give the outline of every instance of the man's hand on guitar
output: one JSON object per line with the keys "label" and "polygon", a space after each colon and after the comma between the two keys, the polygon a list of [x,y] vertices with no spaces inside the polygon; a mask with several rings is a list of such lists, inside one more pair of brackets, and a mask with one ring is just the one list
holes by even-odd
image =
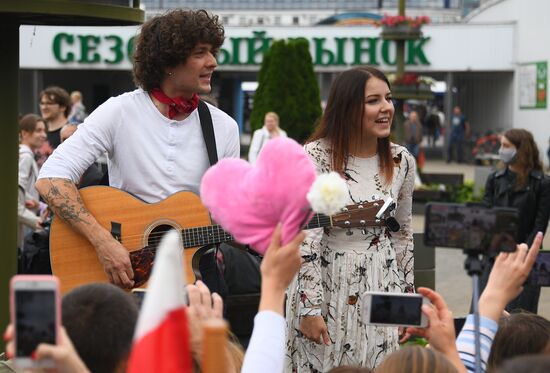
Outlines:
{"label": "man's hand on guitar", "polygon": [[35,187],[55,214],[69,224],[71,228],[86,238],[94,247],[100,262],[111,283],[124,288],[132,288],[134,284],[134,276],[128,251],[117,241],[111,236],[110,232],[100,225],[85,206],[78,190],[71,180],[59,178],[38,179]]}
{"label": "man's hand on guitar", "polygon": [[131,264],[129,253],[117,240],[109,236],[100,242],[95,243],[96,252],[105,272],[109,278],[109,281],[114,284],[123,288],[132,288],[134,284],[133,280],[134,276],[133,270]]}

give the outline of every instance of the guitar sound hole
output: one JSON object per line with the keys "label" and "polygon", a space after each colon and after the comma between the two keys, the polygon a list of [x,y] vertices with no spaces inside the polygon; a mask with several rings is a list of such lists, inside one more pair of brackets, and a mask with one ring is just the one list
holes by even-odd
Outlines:
{"label": "guitar sound hole", "polygon": [[169,225],[164,224],[160,225],[159,225],[152,230],[149,235],[148,240],[148,246],[151,247],[158,248],[159,245],[161,240],[165,233],[173,229],[174,229],[174,227]]}

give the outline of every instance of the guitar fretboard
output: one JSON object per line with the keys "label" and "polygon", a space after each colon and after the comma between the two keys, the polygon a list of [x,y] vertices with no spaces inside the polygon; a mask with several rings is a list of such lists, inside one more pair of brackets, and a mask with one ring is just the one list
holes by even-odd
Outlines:
{"label": "guitar fretboard", "polygon": [[234,240],[233,236],[222,229],[220,225],[211,225],[211,226],[188,228],[182,230],[183,242],[184,248],[196,247],[201,246],[220,243],[226,242]]}
{"label": "guitar fretboard", "polygon": [[322,214],[315,214],[309,222],[305,225],[304,229],[312,229],[316,228],[327,227],[332,225],[331,219],[329,216]]}
{"label": "guitar fretboard", "polygon": [[[222,229],[221,225],[210,225],[212,226],[196,227],[183,229],[182,232],[183,242],[184,248],[188,248],[233,241],[234,237]],[[331,226],[331,221],[330,217],[322,214],[316,214],[303,229],[310,229]]]}

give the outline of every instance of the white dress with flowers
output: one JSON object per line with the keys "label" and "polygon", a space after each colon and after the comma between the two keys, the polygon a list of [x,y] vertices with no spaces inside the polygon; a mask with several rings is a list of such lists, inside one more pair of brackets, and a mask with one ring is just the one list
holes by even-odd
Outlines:
{"label": "white dress with flowers", "polygon": [[[349,205],[391,196],[397,203],[396,217],[401,229],[396,233],[380,227],[347,230],[340,228],[330,228],[311,230],[301,247],[304,262],[297,277],[289,288],[286,309],[287,332],[285,372],[323,372],[342,365],[363,366],[373,368],[398,347],[398,332],[396,327],[376,327],[364,324],[361,319],[363,301],[362,296],[365,291],[402,292],[413,288],[413,241],[411,221],[412,196],[415,173],[415,159],[404,147],[392,143],[391,148],[395,166],[392,185],[385,185],[379,171],[378,156],[367,158],[350,157],[344,174],[349,190]],[[331,345],[325,346],[311,342],[299,333],[300,316],[322,315],[327,325]],[[330,172],[330,154],[325,140],[319,140],[306,145],[306,151],[315,164],[319,173]]]}

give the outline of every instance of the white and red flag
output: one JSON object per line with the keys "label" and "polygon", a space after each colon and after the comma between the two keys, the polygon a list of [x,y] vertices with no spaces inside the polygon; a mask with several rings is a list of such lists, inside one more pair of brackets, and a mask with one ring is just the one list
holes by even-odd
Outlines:
{"label": "white and red flag", "polygon": [[134,337],[134,343],[129,360],[127,372],[132,373],[153,372],[172,373],[192,373],[192,357],[190,347],[190,337],[185,302],[185,291],[183,259],[177,231],[171,231],[164,236],[155,257],[155,261],[145,298],[140,312]]}

